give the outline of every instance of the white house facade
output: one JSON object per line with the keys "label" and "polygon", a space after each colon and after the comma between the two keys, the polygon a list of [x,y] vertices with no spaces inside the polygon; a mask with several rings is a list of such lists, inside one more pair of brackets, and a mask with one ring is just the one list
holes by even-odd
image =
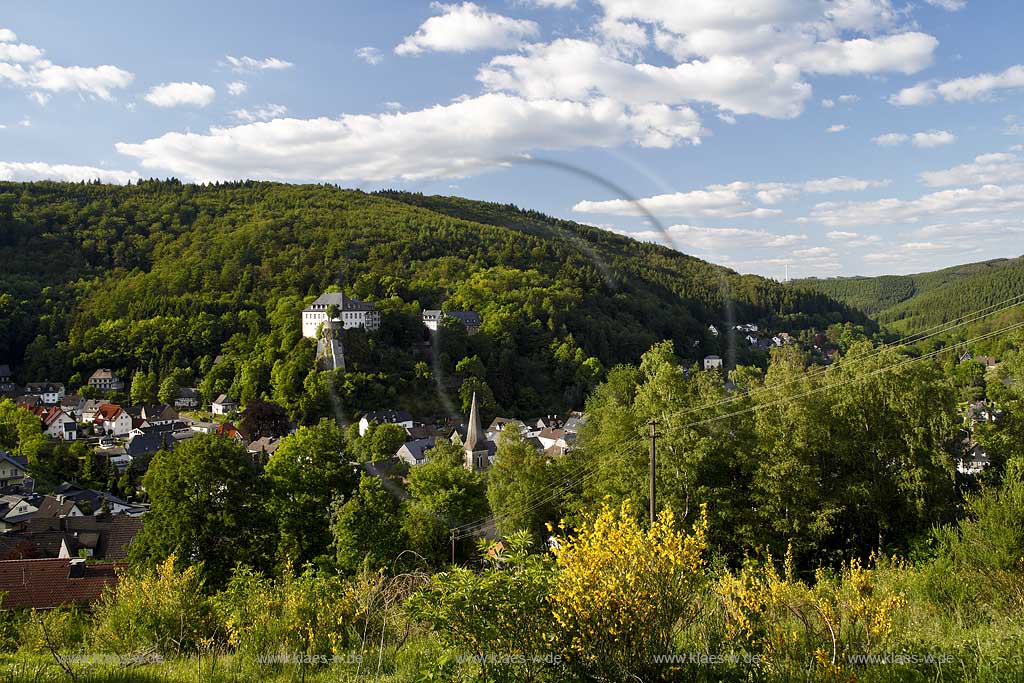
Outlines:
{"label": "white house facade", "polygon": [[723,362],[722,358],[716,355],[711,355],[704,358],[703,362],[703,366],[705,370],[709,370],[721,368],[723,367]]}
{"label": "white house facade", "polygon": [[44,382],[42,383],[29,383],[25,389],[25,394],[38,397],[44,404],[51,405],[60,403],[65,394],[64,384]]}
{"label": "white house facade", "polygon": [[414,421],[412,417],[408,412],[400,410],[383,410],[368,413],[361,418],[359,422],[359,433],[362,437],[373,423],[380,425],[387,424],[396,424],[406,429],[411,429],[414,425]]}
{"label": "white house facade", "polygon": [[327,319],[328,308],[335,307],[337,312],[335,323],[340,323],[344,329],[349,329],[362,327],[369,331],[379,330],[381,316],[374,304],[357,300],[347,296],[343,293],[327,293],[320,296],[302,312],[302,333],[305,338],[316,338],[319,326]]}

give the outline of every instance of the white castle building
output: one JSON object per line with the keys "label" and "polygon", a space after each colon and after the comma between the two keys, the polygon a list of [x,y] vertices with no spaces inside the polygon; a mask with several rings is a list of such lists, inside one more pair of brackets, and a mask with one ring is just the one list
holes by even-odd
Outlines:
{"label": "white castle building", "polygon": [[336,310],[335,323],[345,329],[362,327],[370,331],[380,329],[380,313],[372,303],[364,302],[353,299],[342,293],[327,293],[320,296],[302,312],[302,332],[304,337],[311,338],[317,338],[317,331],[319,327],[328,318],[328,309],[333,306]]}

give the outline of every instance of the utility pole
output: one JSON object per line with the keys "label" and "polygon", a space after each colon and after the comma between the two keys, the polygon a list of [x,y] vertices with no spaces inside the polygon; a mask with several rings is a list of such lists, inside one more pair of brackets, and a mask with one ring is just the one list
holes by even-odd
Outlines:
{"label": "utility pole", "polygon": [[456,546],[455,544],[456,540],[455,535],[455,531],[453,528],[450,532],[450,537],[451,559],[451,564],[455,565],[455,550]]}
{"label": "utility pole", "polygon": [[653,526],[656,518],[656,422],[652,419],[649,423],[649,511],[650,521]]}

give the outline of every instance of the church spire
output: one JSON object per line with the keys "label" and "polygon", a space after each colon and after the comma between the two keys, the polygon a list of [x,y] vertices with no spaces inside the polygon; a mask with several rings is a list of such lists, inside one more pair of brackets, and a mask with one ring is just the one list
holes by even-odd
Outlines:
{"label": "church spire", "polygon": [[480,449],[480,446],[484,446],[483,429],[480,420],[477,404],[476,393],[474,392],[472,396],[471,407],[467,429],[466,439],[464,443],[464,448],[467,453],[472,453]]}

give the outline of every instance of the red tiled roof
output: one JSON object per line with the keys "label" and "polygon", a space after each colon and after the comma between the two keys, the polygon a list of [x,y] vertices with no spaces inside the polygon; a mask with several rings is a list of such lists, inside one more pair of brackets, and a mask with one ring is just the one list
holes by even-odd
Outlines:
{"label": "red tiled roof", "polygon": [[105,587],[116,585],[118,571],[124,568],[125,564],[81,564],[73,568],[71,559],[29,559],[0,561],[0,592],[4,593],[0,608],[6,610],[24,608],[49,609],[72,603],[93,603],[100,597]]}
{"label": "red tiled roof", "polygon": [[94,421],[98,423],[103,421],[116,419],[122,411],[122,409],[118,404],[105,403],[97,409]]}

